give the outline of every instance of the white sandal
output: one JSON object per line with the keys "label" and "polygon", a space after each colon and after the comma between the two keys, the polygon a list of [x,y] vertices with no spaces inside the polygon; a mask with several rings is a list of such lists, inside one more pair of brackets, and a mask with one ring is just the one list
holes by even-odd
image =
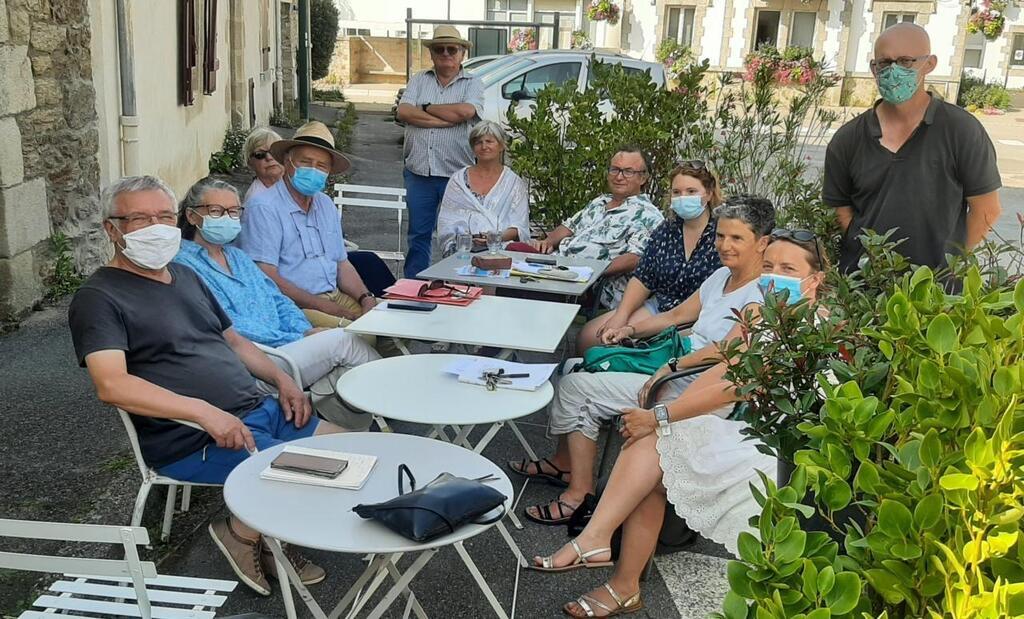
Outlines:
{"label": "white sandal", "polygon": [[[633,613],[642,610],[644,606],[639,591],[623,600],[611,586],[606,581],[603,585],[617,605],[616,609],[612,608],[598,600],[585,594],[581,596],[574,602],[586,613],[585,617],[598,617],[594,610],[594,606],[598,607],[608,613],[600,617],[609,617]],[[568,610],[568,603],[562,610],[566,615],[579,617]]]}
{"label": "white sandal", "polygon": [[584,552],[575,539],[568,542],[577,555],[577,559],[568,565],[557,567],[553,567],[553,555],[542,557],[540,566],[534,564],[528,568],[536,571],[556,573],[571,571],[582,568],[600,568],[613,566],[614,562],[610,560],[604,561],[590,561],[589,558],[605,553],[611,553],[611,548],[599,548]]}

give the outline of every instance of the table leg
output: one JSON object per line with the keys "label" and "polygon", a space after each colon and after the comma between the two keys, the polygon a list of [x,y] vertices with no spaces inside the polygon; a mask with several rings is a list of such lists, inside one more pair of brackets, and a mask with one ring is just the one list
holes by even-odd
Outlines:
{"label": "table leg", "polygon": [[395,600],[402,592],[408,589],[408,585],[438,551],[438,548],[427,550],[422,552],[401,576],[368,616],[367,619],[380,619]]}
{"label": "table leg", "polygon": [[464,547],[463,542],[457,542],[453,545],[476,582],[478,587],[490,604],[496,615],[501,619],[508,619],[508,615],[504,610],[491,589]]}
{"label": "table leg", "polygon": [[523,567],[527,567],[528,563],[525,557],[521,552],[511,535],[503,523],[499,521],[496,525],[496,527],[512,551],[516,558],[518,563]]}
{"label": "table leg", "polygon": [[371,555],[372,559],[359,577],[332,611],[328,619],[337,619],[351,603],[355,605],[349,616],[354,616],[358,611],[373,594],[381,583],[375,580],[367,591],[363,593],[362,589],[370,579],[383,573],[384,567],[386,562],[393,560],[394,555],[383,554],[381,555]]}
{"label": "table leg", "polygon": [[[419,619],[428,619],[427,615],[413,592],[407,588],[408,600],[405,615],[408,616],[408,611],[410,607]],[[402,575],[394,561],[389,561],[386,566],[388,572],[396,583]]]}
{"label": "table leg", "polygon": [[377,415],[373,415],[373,422],[377,423],[379,429],[383,432],[393,432],[393,429],[389,425],[384,417]]}
{"label": "table leg", "polygon": [[519,429],[515,421],[509,421],[507,422],[523,447],[530,459],[531,460],[537,460],[539,459],[534,451]]}
{"label": "table leg", "polygon": [[453,441],[448,436],[445,426],[438,424],[434,425],[434,431],[427,437],[432,438],[437,437],[445,442],[452,443]]}
{"label": "table leg", "polygon": [[412,354],[408,347],[403,339],[399,338],[391,338],[400,352],[404,355],[410,355]]}
{"label": "table leg", "polygon": [[521,487],[514,503],[508,514],[510,520],[518,531],[524,528],[516,513],[520,501],[524,495],[525,490],[531,479],[527,478]]}
{"label": "table leg", "polygon": [[455,444],[470,450],[474,450],[473,446],[469,440],[469,436],[475,427],[475,424],[459,426],[451,426],[457,432],[452,442]]}
{"label": "table leg", "polygon": [[514,355],[515,351],[514,349],[503,349],[494,357],[501,360],[507,360]]}
{"label": "table leg", "polygon": [[467,447],[472,449],[475,453],[481,454],[497,433],[506,424],[503,422],[497,422],[491,425],[491,426],[475,447],[467,446]]}
{"label": "table leg", "polygon": [[291,564],[285,556],[277,539],[264,535],[264,540],[274,556],[278,575],[278,579],[281,584],[282,594],[288,619],[295,619],[297,616],[291,590],[293,586],[307,606],[313,616],[317,619],[327,619],[327,616],[303,584]]}

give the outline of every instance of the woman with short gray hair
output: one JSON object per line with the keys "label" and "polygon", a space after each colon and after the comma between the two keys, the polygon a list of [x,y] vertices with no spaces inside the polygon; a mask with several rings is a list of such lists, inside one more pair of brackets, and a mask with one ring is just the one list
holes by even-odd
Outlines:
{"label": "woman with short gray hair", "polygon": [[451,177],[439,208],[437,231],[439,243],[443,255],[447,256],[455,251],[456,237],[461,232],[472,236],[474,245],[485,245],[487,232],[500,232],[503,246],[516,241],[529,241],[529,220],[528,193],[525,182],[503,163],[509,137],[500,125],[486,119],[476,124],[470,133],[469,141],[477,160],[475,164],[459,170]]}
{"label": "woman with short gray hair", "polygon": [[242,153],[247,165],[256,175],[250,186],[245,193],[243,204],[248,202],[252,197],[262,192],[281,180],[284,170],[282,164],[275,160],[269,149],[272,144],[282,139],[280,135],[271,129],[263,127],[257,127],[250,132],[244,144]]}

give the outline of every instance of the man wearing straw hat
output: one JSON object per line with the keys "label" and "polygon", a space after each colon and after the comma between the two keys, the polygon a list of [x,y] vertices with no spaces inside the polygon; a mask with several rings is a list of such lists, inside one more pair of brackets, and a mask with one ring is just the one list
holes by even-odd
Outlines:
{"label": "man wearing straw hat", "polygon": [[469,132],[483,111],[483,86],[480,79],[464,72],[461,64],[470,45],[453,26],[442,25],[435,28],[433,38],[422,42],[429,48],[433,67],[411,77],[398,107],[397,118],[406,124],[404,150],[404,175],[409,213],[408,249],[404,270],[405,276],[411,278],[430,265],[432,234],[436,224],[438,206],[442,198],[450,176],[460,169],[475,162],[469,142]]}
{"label": "man wearing straw hat", "polygon": [[315,328],[330,328],[346,325],[376,305],[376,300],[348,259],[338,212],[332,200],[323,191],[329,174],[342,173],[350,167],[348,159],[335,149],[333,135],[323,122],[311,121],[299,128],[292,139],[275,141],[270,148],[271,155],[285,166],[284,176],[273,186],[253,198],[246,205],[240,239],[241,247],[285,294],[301,308]]}

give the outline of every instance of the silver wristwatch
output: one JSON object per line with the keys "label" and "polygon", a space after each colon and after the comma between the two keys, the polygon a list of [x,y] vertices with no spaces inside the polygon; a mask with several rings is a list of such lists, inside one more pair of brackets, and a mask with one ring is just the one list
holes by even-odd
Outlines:
{"label": "silver wristwatch", "polygon": [[660,427],[660,433],[663,437],[671,434],[671,430],[669,412],[665,404],[656,404],[653,409],[654,415]]}

